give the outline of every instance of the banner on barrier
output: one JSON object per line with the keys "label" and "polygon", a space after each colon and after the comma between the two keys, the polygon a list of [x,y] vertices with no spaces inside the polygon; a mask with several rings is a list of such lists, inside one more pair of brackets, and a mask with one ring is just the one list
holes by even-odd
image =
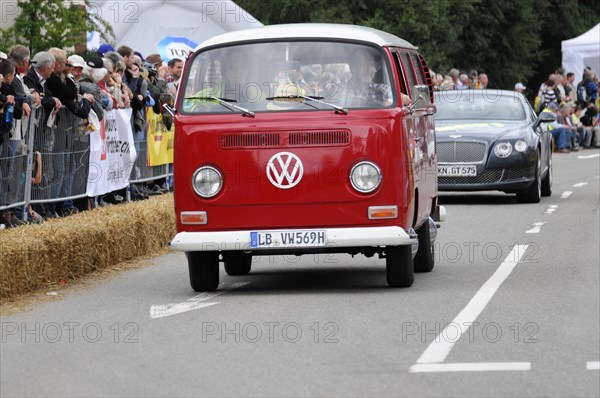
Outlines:
{"label": "banner on barrier", "polygon": [[133,166],[137,155],[134,143],[131,125],[132,109],[120,109],[116,110],[104,111],[104,117],[101,123],[99,131],[92,132],[90,136],[90,156],[89,173],[86,194],[91,197],[101,195],[127,187]]}
{"label": "banner on barrier", "polygon": [[147,110],[147,130],[148,162],[148,166],[156,166],[173,163],[174,126],[168,131],[162,121],[162,115],[154,113],[153,108],[149,107]]}

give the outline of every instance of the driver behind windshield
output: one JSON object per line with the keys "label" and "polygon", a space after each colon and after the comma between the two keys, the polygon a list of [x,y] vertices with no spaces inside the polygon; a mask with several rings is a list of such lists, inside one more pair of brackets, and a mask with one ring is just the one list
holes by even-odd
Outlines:
{"label": "driver behind windshield", "polygon": [[240,53],[231,52],[219,58],[217,62],[213,62],[212,66],[213,70],[209,72],[214,75],[212,80],[204,83],[201,90],[186,98],[185,108],[189,111],[195,111],[202,103],[211,102],[210,98],[214,97],[233,102],[250,102],[249,99],[244,97],[250,90],[246,89],[246,79],[248,67],[244,60],[244,56]]}
{"label": "driver behind windshield", "polygon": [[242,89],[246,83],[247,66],[242,56],[231,56],[221,61],[221,68],[223,80],[218,84],[221,94],[216,96],[234,99],[238,101],[242,101],[242,94],[244,90]]}

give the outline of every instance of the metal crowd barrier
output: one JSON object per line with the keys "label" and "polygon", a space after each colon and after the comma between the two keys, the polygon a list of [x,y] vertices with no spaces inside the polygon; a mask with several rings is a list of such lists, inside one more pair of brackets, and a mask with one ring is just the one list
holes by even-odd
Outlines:
{"label": "metal crowd barrier", "polygon": [[13,207],[22,206],[26,204],[25,188],[26,184],[27,154],[27,149],[26,142],[28,135],[29,118],[25,118],[16,122],[12,132],[13,137],[9,139],[9,134],[4,134],[4,141],[0,146],[0,210]]}
{"label": "metal crowd barrier", "polygon": [[86,197],[87,181],[89,166],[89,135],[79,134],[79,124],[82,120],[62,106],[55,118],[55,122],[49,127],[47,123],[49,115],[43,108],[39,108],[32,118],[33,140],[32,165],[35,160],[33,155],[37,152],[41,153],[42,178],[40,183],[31,185],[31,197],[30,203],[49,203]]}
{"label": "metal crowd barrier", "polygon": [[[28,206],[29,204],[58,202],[86,197],[87,183],[89,170],[90,136],[79,132],[82,120],[70,112],[63,106],[56,115],[55,121],[49,127],[47,123],[49,113],[42,107],[33,110],[29,118],[23,118],[20,122],[14,123],[12,140],[5,134],[5,140],[0,146],[0,210]],[[148,166],[146,132],[134,134],[134,142],[138,155],[130,177],[130,183],[139,183],[164,178],[171,179],[174,165]],[[38,152],[41,158],[41,181],[35,181],[38,161]]]}
{"label": "metal crowd barrier", "polygon": [[133,133],[135,146],[137,152],[137,156],[130,178],[130,183],[140,183],[168,177],[172,175],[173,171],[172,164],[167,164],[159,166],[148,166],[147,139],[148,135],[146,131],[144,134],[138,134],[134,131]]}

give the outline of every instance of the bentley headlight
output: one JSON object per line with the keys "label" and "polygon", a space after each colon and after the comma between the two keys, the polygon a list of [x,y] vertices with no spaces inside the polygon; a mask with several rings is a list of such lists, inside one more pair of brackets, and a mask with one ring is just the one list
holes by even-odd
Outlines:
{"label": "bentley headlight", "polygon": [[510,142],[498,142],[494,147],[494,152],[497,157],[504,158],[508,157],[511,154],[512,150],[512,146]]}
{"label": "bentley headlight", "polygon": [[219,193],[222,187],[223,183],[222,175],[217,169],[211,166],[202,166],[193,174],[192,183],[193,187],[196,193],[202,197],[207,198],[213,197]]}
{"label": "bentley headlight", "polygon": [[381,170],[373,163],[369,162],[360,162],[353,167],[350,174],[350,180],[353,188],[362,193],[368,193],[373,191],[378,188],[382,180]]}
{"label": "bentley headlight", "polygon": [[526,151],[527,147],[527,143],[523,140],[517,140],[514,145],[514,149],[518,152],[522,152]]}

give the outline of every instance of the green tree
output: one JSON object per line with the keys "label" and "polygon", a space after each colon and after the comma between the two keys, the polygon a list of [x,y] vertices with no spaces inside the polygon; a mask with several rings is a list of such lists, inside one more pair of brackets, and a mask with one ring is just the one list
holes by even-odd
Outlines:
{"label": "green tree", "polygon": [[554,72],[561,66],[562,58],[561,42],[583,34],[600,21],[600,8],[597,1],[591,0],[535,0],[536,11],[541,24],[540,49],[543,58],[533,66],[533,73],[530,77],[530,87],[535,88],[535,95],[540,84],[547,79],[548,75]]}
{"label": "green tree", "polygon": [[445,72],[456,65],[455,60],[460,59],[463,48],[460,38],[464,29],[463,16],[468,15],[475,12],[474,4],[479,0],[464,0],[460,1],[446,0],[429,1],[425,2],[418,0],[388,1],[378,0],[377,8],[371,17],[363,20],[361,24],[392,33],[408,41],[419,48],[425,57],[430,67],[435,71]]}
{"label": "green tree", "polygon": [[534,69],[542,59],[543,55],[541,44],[541,22],[535,10],[534,0],[507,1],[503,2],[492,0],[483,0],[475,5],[473,12],[464,16],[463,21],[463,29],[459,39],[462,47],[458,57],[453,59],[455,65],[461,69],[473,68],[488,75],[490,79],[490,87],[511,89],[517,81],[523,81],[533,74]]}
{"label": "green tree", "polygon": [[460,15],[471,12],[475,0],[438,0],[432,1],[412,0],[348,0],[335,2],[327,0],[238,0],[237,3],[264,24],[311,22],[354,24],[373,27],[395,34],[420,47],[431,67],[438,69],[450,69],[455,55],[460,53],[461,48],[457,46],[459,34],[462,30]]}
{"label": "green tree", "polygon": [[528,84],[533,95],[540,83],[559,67],[562,59],[561,41],[582,34],[600,21],[600,8],[596,0],[380,0],[235,0],[239,5],[264,24],[315,22],[345,23],[369,26],[392,33],[418,46],[433,70],[446,74],[452,66],[466,71],[472,68],[488,74],[491,87],[511,89],[518,80]]}
{"label": "green tree", "polygon": [[98,16],[88,12],[89,0],[84,0],[84,4],[76,3],[72,0],[19,0],[17,4],[20,11],[13,26],[5,30],[0,30],[0,39],[4,45],[8,47],[17,43],[25,45],[34,53],[53,47],[65,48],[80,44],[86,43],[86,33],[92,31],[98,31],[104,41],[109,42],[114,39],[114,34],[111,26],[104,20]]}

